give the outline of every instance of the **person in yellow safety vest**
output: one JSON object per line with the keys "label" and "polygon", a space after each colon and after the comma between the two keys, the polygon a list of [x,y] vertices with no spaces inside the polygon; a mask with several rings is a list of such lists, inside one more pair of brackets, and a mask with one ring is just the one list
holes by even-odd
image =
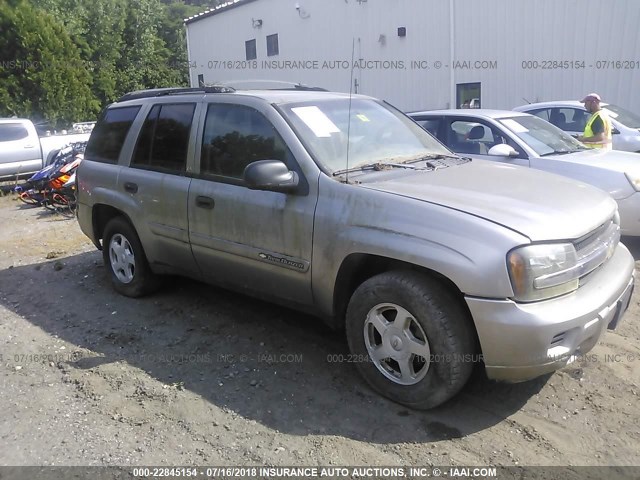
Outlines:
{"label": "person in yellow safety vest", "polygon": [[598,148],[608,150],[612,150],[612,128],[610,119],[600,106],[601,98],[597,93],[591,93],[580,102],[585,104],[585,109],[592,114],[585,126],[584,132],[582,136],[577,136],[576,138],[590,148]]}

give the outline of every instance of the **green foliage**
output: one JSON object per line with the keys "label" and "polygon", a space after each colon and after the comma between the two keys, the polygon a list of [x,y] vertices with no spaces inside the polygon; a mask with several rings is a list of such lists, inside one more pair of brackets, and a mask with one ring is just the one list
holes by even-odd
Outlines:
{"label": "green foliage", "polygon": [[178,85],[188,85],[189,81],[188,72],[189,74],[186,38],[186,31],[183,24],[184,19],[194,15],[203,11],[203,7],[196,7],[178,2],[172,2],[164,6],[164,14],[160,20],[158,27],[158,34],[166,43],[168,51],[168,64],[174,67],[177,71],[179,75]]}
{"label": "green foliage", "polygon": [[215,1],[145,0],[0,0],[0,116],[14,115],[47,120],[54,125],[61,126],[72,122],[94,119],[100,109],[126,92],[139,89],[183,85],[188,85],[188,71],[184,19],[220,2]]}
{"label": "green foliage", "polygon": [[94,117],[100,107],[91,92],[91,76],[82,61],[79,50],[63,27],[50,15],[44,12],[39,12],[35,15],[32,7],[27,1],[15,1],[11,4],[3,1],[0,5],[0,51],[3,57],[0,72],[0,115],[17,115],[37,118],[44,117],[54,125],[67,124],[80,118]]}
{"label": "green foliage", "polygon": [[85,56],[91,69],[93,80],[92,91],[103,106],[116,99],[122,91],[118,86],[120,79],[121,73],[118,69],[118,63],[121,59],[124,46],[123,32],[126,20],[123,13],[127,4],[126,0],[101,0],[94,3],[92,8],[87,13],[86,24],[90,26],[87,30],[84,39],[87,45]]}

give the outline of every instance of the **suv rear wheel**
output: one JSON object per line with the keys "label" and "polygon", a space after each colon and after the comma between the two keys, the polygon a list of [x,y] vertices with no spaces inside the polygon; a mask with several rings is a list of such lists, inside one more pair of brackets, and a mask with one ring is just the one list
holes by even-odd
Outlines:
{"label": "suv rear wheel", "polygon": [[381,274],[371,278],[358,287],[351,298],[347,311],[347,340],[359,371],[374,389],[390,399],[413,408],[428,409],[441,404],[455,395],[465,385],[473,370],[474,365],[470,354],[474,352],[475,336],[468,315],[456,297],[437,281],[416,272],[395,271]]}
{"label": "suv rear wheel", "polygon": [[110,274],[112,284],[115,290],[123,295],[131,297],[138,297],[151,292],[159,287],[159,279],[150,269],[138,236],[133,227],[123,217],[116,217],[107,223],[103,237],[103,258],[105,266]]}

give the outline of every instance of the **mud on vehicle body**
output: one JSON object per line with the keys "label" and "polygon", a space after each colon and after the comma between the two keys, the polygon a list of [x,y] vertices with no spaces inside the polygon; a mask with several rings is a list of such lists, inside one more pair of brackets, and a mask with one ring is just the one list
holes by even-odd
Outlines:
{"label": "mud on vehicle body", "polygon": [[[384,103],[368,97],[316,91],[242,91],[207,87],[133,92],[107,108],[94,129],[78,177],[78,217],[82,230],[104,253],[104,261],[116,291],[134,297],[153,292],[162,274],[184,275],[314,313],[336,328],[343,328],[358,369],[373,388],[393,400],[414,408],[431,408],[448,400],[463,387],[480,357],[490,378],[522,382],[566,365],[574,353],[590,350],[609,325],[615,325],[627,308],[633,285],[633,258],[621,243],[616,204],[607,194],[585,184],[546,173],[457,157],[402,113]],[[544,192],[530,188],[532,184],[544,185]]]}

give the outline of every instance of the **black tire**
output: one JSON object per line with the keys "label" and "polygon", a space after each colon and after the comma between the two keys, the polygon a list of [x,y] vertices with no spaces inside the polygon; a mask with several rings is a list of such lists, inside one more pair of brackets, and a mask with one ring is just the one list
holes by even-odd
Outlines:
{"label": "black tire", "polygon": [[[476,341],[475,331],[471,320],[461,301],[439,282],[420,273],[408,271],[395,271],[384,273],[371,278],[359,286],[350,299],[346,317],[346,331],[348,344],[359,371],[374,390],[394,401],[415,409],[429,409],[440,405],[458,393],[468,380],[474,368],[474,356]],[[392,322],[401,315],[405,319],[406,330],[396,330],[400,326]],[[369,352],[378,349],[380,358],[376,360]],[[421,354],[410,353],[417,349]],[[383,323],[372,322],[377,318]],[[401,373],[401,365],[406,367]],[[404,315],[403,309],[410,315]]]}
{"label": "black tire", "polygon": [[[139,238],[135,230],[128,221],[121,217],[115,217],[109,221],[105,228],[103,238],[103,259],[106,269],[110,276],[113,287],[118,293],[130,297],[139,297],[155,291],[160,285],[160,279],[151,271]],[[115,255],[113,263],[110,258]],[[119,255],[121,261],[116,262]]]}
{"label": "black tire", "polygon": [[60,151],[60,149],[57,149],[50,151],[48,154],[44,164],[43,167],[49,166],[53,161],[53,160],[57,155]]}

